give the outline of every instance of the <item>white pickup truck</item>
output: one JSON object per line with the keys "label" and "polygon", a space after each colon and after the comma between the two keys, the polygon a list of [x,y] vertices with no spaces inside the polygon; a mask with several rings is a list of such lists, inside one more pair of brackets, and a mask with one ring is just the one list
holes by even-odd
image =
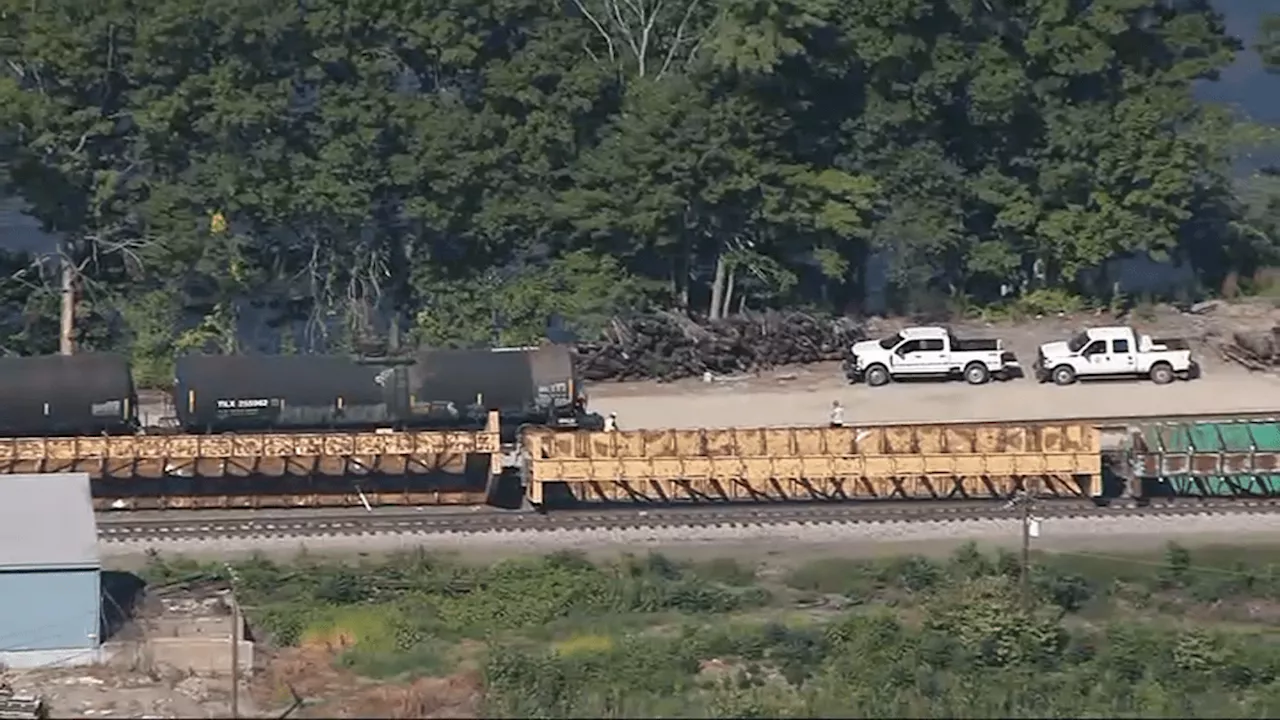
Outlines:
{"label": "white pickup truck", "polygon": [[958,339],[943,327],[912,327],[878,340],[859,342],[852,346],[844,364],[845,375],[853,382],[864,381],[874,387],[886,385],[895,378],[916,377],[963,378],[971,384],[983,384],[994,378],[1003,380],[1021,376],[1021,370],[1014,354],[1003,350],[1002,340],[994,339]]}
{"label": "white pickup truck", "polygon": [[1058,385],[1070,385],[1080,378],[1125,377],[1148,377],[1157,384],[1168,384],[1176,378],[1193,379],[1200,375],[1199,365],[1192,359],[1188,344],[1182,339],[1156,339],[1137,333],[1130,327],[1119,326],[1087,329],[1069,340],[1047,343],[1039,347],[1035,373],[1040,382],[1052,381]]}

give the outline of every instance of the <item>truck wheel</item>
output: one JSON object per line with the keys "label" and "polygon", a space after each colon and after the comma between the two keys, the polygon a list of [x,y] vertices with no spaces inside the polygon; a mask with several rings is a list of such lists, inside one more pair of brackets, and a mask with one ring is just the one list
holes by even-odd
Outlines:
{"label": "truck wheel", "polygon": [[964,377],[967,382],[972,385],[979,385],[987,383],[990,379],[991,375],[987,367],[980,363],[972,363],[964,369]]}
{"label": "truck wheel", "polygon": [[1174,379],[1174,372],[1169,364],[1161,363],[1152,367],[1150,371],[1150,379],[1155,383],[1161,385],[1171,383]]}
{"label": "truck wheel", "polygon": [[868,369],[865,374],[867,384],[873,387],[877,387],[887,385],[891,380],[891,376],[887,369],[880,365],[876,365]]}
{"label": "truck wheel", "polygon": [[1052,375],[1053,382],[1057,385],[1062,386],[1072,385],[1076,379],[1075,371],[1069,366],[1064,365],[1058,367],[1053,370]]}

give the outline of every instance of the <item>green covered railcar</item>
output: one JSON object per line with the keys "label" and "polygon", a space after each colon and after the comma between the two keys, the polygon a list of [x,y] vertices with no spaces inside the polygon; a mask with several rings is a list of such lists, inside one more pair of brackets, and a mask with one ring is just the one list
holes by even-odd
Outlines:
{"label": "green covered railcar", "polygon": [[1134,493],[1147,497],[1266,498],[1280,497],[1280,419],[1256,419],[1241,421],[1213,421],[1152,424],[1140,427],[1133,432],[1128,453],[1128,469],[1132,476]]}

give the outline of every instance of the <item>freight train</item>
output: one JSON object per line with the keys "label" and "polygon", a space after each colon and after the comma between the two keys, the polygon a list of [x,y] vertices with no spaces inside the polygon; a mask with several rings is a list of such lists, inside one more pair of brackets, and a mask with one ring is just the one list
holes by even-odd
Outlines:
{"label": "freight train", "polygon": [[[482,350],[424,350],[406,357],[360,358],[332,355],[193,355],[177,359],[171,398],[179,427],[189,433],[405,428],[465,429],[482,427],[489,412],[498,410],[505,424],[592,429],[603,426],[602,417],[587,410],[587,397],[575,372],[571,352],[567,346],[550,345],[541,347]],[[140,431],[138,397],[127,358],[113,353],[86,353],[69,356],[0,357],[0,437],[116,435]]]}
{"label": "freight train", "polygon": [[531,505],[545,509],[611,505],[835,503],[874,503],[888,501],[1005,501],[1025,488],[1041,498],[1088,499],[1101,505],[1117,499],[1185,498],[1280,499],[1280,420],[1269,417],[1221,419],[1187,417],[1177,419],[1028,421],[888,424],[851,427],[807,427],[682,429],[584,433],[529,427],[523,434],[522,486]]}

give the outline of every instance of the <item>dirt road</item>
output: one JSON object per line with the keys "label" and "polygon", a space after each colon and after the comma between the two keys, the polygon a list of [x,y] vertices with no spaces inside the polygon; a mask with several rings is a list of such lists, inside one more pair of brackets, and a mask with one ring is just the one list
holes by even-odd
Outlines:
{"label": "dirt road", "polygon": [[691,381],[662,386],[602,385],[590,388],[592,408],[601,413],[617,412],[620,429],[776,426],[825,424],[832,401],[839,400],[846,407],[845,419],[849,424],[902,421],[1012,420],[1115,415],[1247,412],[1276,412],[1280,417],[1280,377],[1255,374],[1221,365],[1199,380],[1158,386],[1148,381],[1106,381],[1059,387],[1024,379],[973,387],[961,382],[927,383],[898,383],[879,388],[847,384],[836,365],[821,365],[757,378],[703,383]]}

